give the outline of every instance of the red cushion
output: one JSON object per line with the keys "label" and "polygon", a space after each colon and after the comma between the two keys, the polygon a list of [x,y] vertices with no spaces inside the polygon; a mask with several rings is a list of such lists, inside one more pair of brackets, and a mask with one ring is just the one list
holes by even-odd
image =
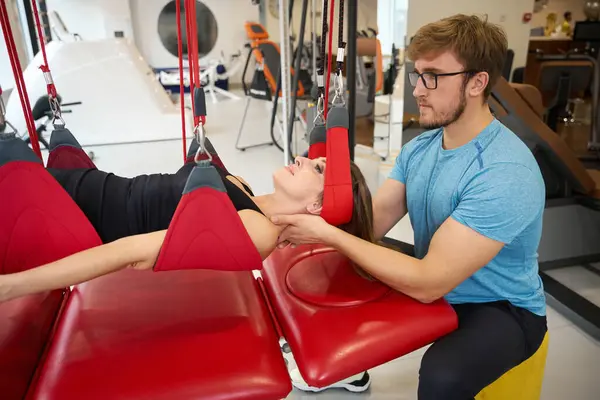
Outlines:
{"label": "red cushion", "polygon": [[255,246],[251,240],[237,212],[227,194],[211,187],[207,186],[197,188],[190,192],[183,195],[170,224],[154,269],[156,271],[166,271],[186,269],[209,269],[227,271],[256,270],[262,268],[262,259]]}
{"label": "red cushion", "polygon": [[[333,250],[315,245],[276,250],[265,262],[262,274],[276,317],[290,346],[303,377],[310,386],[322,387],[400,357],[424,346],[457,328],[457,318],[452,308],[443,300],[428,304],[423,304],[395,291],[390,291],[382,296],[373,296],[370,300],[362,297],[361,288],[345,269],[353,269],[352,265],[339,254],[336,263],[331,259]],[[298,279],[315,280],[319,268],[323,268],[320,280],[331,280],[329,296],[333,299],[345,298],[343,302],[318,306],[312,298],[307,301],[293,294],[286,279]],[[311,257],[317,267],[307,275],[297,274],[289,275],[290,270],[300,261],[305,265]],[[349,292],[344,287],[344,280],[349,280],[357,292],[358,301],[353,304],[348,300]],[[367,291],[375,293],[372,282],[365,280],[364,285]],[[314,291],[321,297],[325,297],[321,290],[324,286],[321,281]],[[322,263],[321,257],[329,258],[327,263]]]}
{"label": "red cushion", "polygon": [[290,379],[280,352],[277,336],[257,283],[250,272],[176,271],[166,274],[155,274],[148,271],[127,270],[99,278],[79,286],[73,290],[33,398],[48,400],[91,399],[191,399],[284,399],[291,390]]}
{"label": "red cushion", "polygon": [[[47,263],[84,249],[100,244],[100,239],[83,214],[59,185],[47,172],[40,163],[24,161],[12,161],[0,167],[0,274],[14,273]],[[34,374],[46,343],[51,335],[53,323],[63,303],[63,290],[24,297],[0,304],[0,386],[2,399],[22,399]]]}
{"label": "red cushion", "polygon": [[91,168],[96,168],[96,166],[83,149],[67,145],[62,145],[50,151],[47,164],[47,168],[66,169]]}

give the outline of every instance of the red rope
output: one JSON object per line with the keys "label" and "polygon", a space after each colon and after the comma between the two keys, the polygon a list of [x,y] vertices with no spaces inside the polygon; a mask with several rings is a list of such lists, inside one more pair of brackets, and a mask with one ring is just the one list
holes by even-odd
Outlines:
{"label": "red rope", "polygon": [[[330,6],[330,10],[329,35],[328,42],[329,47],[328,60],[328,64],[326,69],[325,82],[325,90],[324,113],[325,118],[328,112],[329,92],[331,71],[332,65],[333,41],[333,29],[332,29],[334,22],[335,7],[334,6],[335,0],[331,0]],[[325,18],[325,15],[322,17]]]}
{"label": "red rope", "polygon": [[187,158],[186,139],[185,103],[184,83],[183,64],[183,54],[182,37],[181,14],[181,2],[176,0],[177,35],[178,33],[178,48],[180,91],[181,120],[182,126],[182,138],[183,156],[184,164]]}
{"label": "red rope", "polygon": [[37,5],[37,0],[31,0],[32,7],[38,34],[39,41],[44,63],[40,68],[44,74],[47,84],[47,91],[49,96],[53,98],[57,98],[57,92],[53,80],[47,58],[46,54],[45,43],[45,38],[43,33]]}
{"label": "red rope", "polygon": [[191,51],[192,46],[191,43],[191,21],[190,17],[191,13],[191,5],[189,0],[185,0],[184,8],[185,8],[186,33],[187,41],[188,70],[189,81],[189,85],[191,97],[192,110],[194,110],[195,104],[193,93],[193,73],[192,75],[193,67],[193,57]]}
{"label": "red rope", "polygon": [[5,2],[0,0],[0,23],[2,26],[4,37],[7,48],[16,85],[21,103],[28,132],[33,150],[40,159],[43,160],[34,123],[30,104],[17,52]]}
{"label": "red rope", "polygon": [[[196,8],[197,0],[188,0],[189,4],[189,12],[187,12],[189,21],[188,48],[188,56],[190,60],[190,91],[192,95],[192,99],[194,99],[194,88],[201,88],[200,74],[199,69],[199,60],[197,30]],[[196,127],[200,122],[205,123],[205,116],[198,116],[194,115],[194,123]]]}

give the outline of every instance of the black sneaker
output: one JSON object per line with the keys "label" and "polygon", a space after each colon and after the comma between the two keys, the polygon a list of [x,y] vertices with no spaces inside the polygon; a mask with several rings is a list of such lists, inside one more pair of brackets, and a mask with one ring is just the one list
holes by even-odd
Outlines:
{"label": "black sneaker", "polygon": [[303,378],[296,364],[288,344],[285,340],[281,339],[280,344],[283,356],[285,360],[292,383],[294,387],[302,391],[309,392],[320,392],[328,389],[337,388],[342,388],[354,393],[358,393],[366,391],[370,386],[371,380],[368,371],[365,371],[328,386],[320,388],[313,387],[307,384]]}

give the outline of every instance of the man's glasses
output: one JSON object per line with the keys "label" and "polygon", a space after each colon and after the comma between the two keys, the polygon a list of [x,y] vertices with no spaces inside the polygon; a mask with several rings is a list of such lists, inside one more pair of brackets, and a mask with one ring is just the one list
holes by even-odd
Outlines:
{"label": "man's glasses", "polygon": [[426,88],[432,90],[437,89],[438,83],[438,77],[449,76],[454,76],[462,74],[473,74],[477,72],[469,69],[468,71],[464,71],[449,73],[439,73],[427,72],[419,73],[415,71],[409,72],[408,75],[410,84],[415,88],[420,78]]}

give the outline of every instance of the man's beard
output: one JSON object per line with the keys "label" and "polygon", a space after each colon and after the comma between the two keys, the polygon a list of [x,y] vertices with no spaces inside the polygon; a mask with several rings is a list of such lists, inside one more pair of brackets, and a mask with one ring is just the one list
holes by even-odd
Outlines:
{"label": "man's beard", "polygon": [[421,128],[428,130],[441,128],[446,127],[451,124],[457,121],[463,114],[466,108],[466,99],[465,88],[463,88],[460,95],[458,103],[456,107],[452,112],[447,115],[440,117],[436,116],[433,108],[431,109],[434,113],[433,121],[427,122],[420,121]]}

